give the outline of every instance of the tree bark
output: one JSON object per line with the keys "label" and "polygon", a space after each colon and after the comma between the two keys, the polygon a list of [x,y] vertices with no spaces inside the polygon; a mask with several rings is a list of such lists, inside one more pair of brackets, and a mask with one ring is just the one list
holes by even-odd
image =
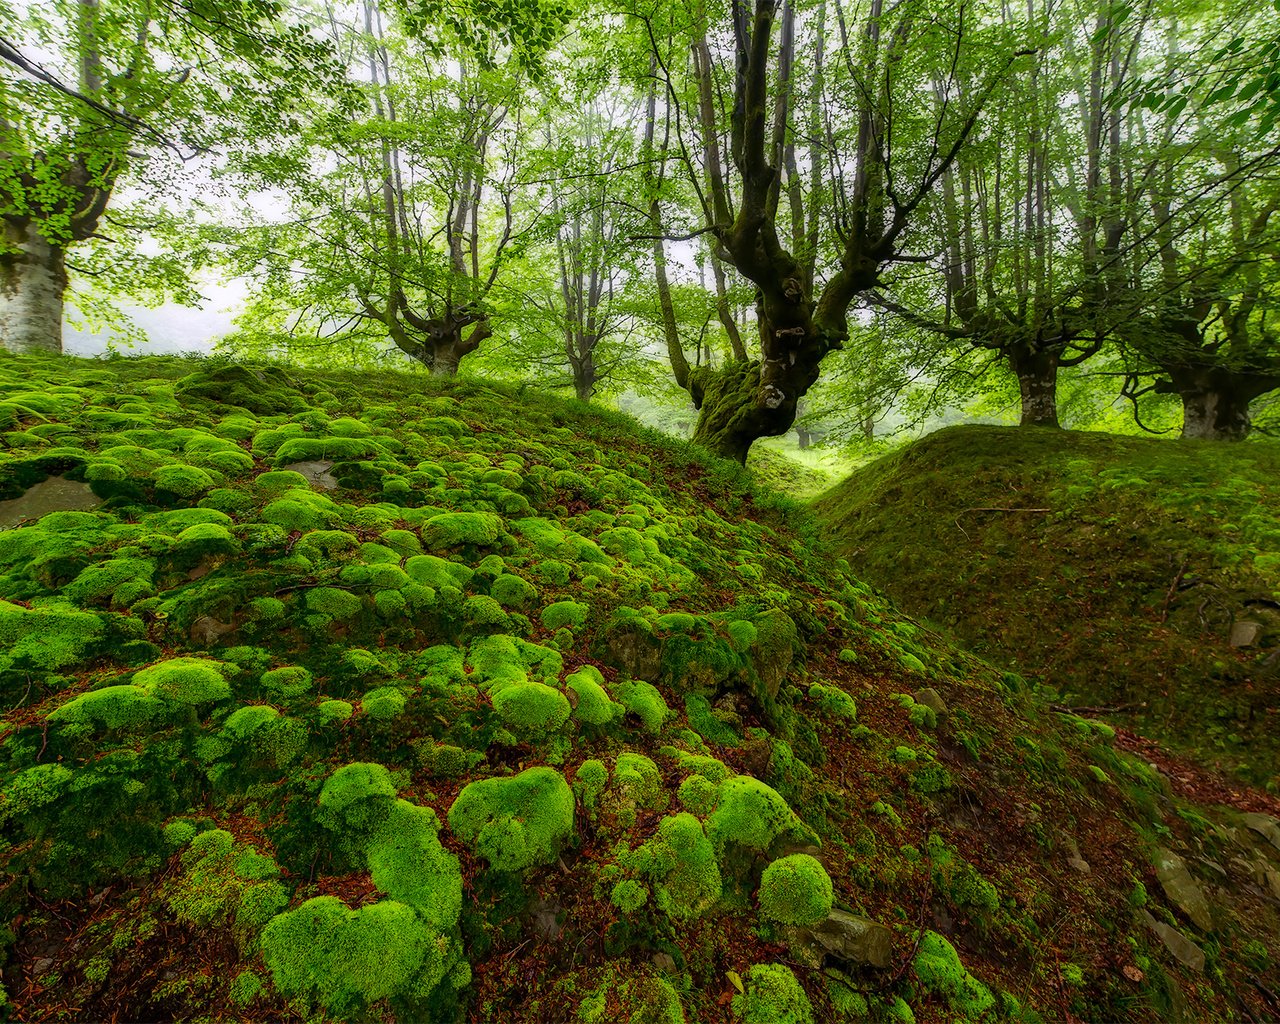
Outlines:
{"label": "tree bark", "polygon": [[1032,426],[1059,427],[1056,400],[1057,377],[1060,354],[1056,349],[1033,349],[1026,346],[1009,350],[1009,363],[1018,380],[1021,398],[1021,426]]}
{"label": "tree bark", "polygon": [[1277,378],[1206,367],[1170,372],[1170,380],[1156,384],[1157,393],[1178,393],[1183,405],[1184,417],[1181,436],[1188,439],[1239,441],[1246,439],[1251,429],[1250,402],[1280,384]]}
{"label": "tree bark", "polygon": [[62,351],[62,325],[64,294],[68,283],[64,250],[43,237],[34,223],[5,223],[5,252],[0,252],[0,347],[11,353],[47,352],[58,354]]}

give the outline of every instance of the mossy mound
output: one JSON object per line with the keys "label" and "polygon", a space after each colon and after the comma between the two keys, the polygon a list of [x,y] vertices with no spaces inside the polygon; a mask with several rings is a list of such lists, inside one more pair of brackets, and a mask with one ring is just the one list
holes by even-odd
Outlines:
{"label": "mossy mound", "polygon": [[1061,704],[1092,707],[1115,723],[1151,733],[1206,761],[1219,763],[1280,794],[1280,738],[1276,710],[1280,705],[1280,443],[1261,441],[1238,445],[1073,432],[967,426],[944,429],[860,470],[819,499],[815,507],[842,552],[856,559],[860,572],[908,611],[939,624],[977,652],[1059,692]]}
{"label": "mossy mound", "polygon": [[[634,1024],[1061,1018],[1122,1020],[1264,1018],[1271,1012],[1249,979],[1269,977],[1280,924],[1266,888],[1280,872],[1280,827],[1268,817],[1186,804],[1096,720],[1056,714],[1041,695],[900,616],[824,547],[807,512],[748,476],[613,414],[473,381],[390,374],[333,374],[162,359],[95,361],[0,358],[0,402],[15,438],[0,453],[0,490],[10,496],[56,472],[90,480],[103,506],[60,510],[0,535],[0,851],[3,981],[16,1019],[268,1021],[623,1021]],[[75,456],[53,458],[32,440],[47,437]]]}

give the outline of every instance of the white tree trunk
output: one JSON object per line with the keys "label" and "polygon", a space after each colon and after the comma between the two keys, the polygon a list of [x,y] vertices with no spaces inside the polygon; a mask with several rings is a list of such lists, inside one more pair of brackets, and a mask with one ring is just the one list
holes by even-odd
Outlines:
{"label": "white tree trunk", "polygon": [[64,251],[44,238],[33,224],[22,227],[8,225],[5,233],[8,253],[0,251],[0,348],[13,353],[40,352],[62,353],[63,298],[67,282]]}

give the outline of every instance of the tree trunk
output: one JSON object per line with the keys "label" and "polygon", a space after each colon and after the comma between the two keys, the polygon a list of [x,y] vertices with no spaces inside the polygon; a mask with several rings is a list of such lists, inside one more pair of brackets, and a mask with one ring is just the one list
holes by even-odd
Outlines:
{"label": "tree trunk", "polygon": [[64,250],[44,238],[34,225],[5,224],[5,252],[0,252],[0,348],[13,353],[40,352],[61,353],[63,304],[67,280]]}
{"label": "tree trunk", "polygon": [[1010,366],[1018,379],[1021,398],[1021,426],[1032,426],[1059,427],[1056,400],[1057,375],[1059,364],[1059,353],[1055,350],[1032,349],[1027,347],[1019,347],[1010,351],[1008,355]]}
{"label": "tree trunk", "polygon": [[1251,424],[1249,408],[1252,399],[1272,389],[1276,379],[1222,369],[1194,368],[1170,373],[1171,381],[1158,383],[1156,390],[1160,393],[1177,393],[1182,401],[1184,413],[1182,437],[1194,439],[1233,441],[1243,440],[1249,435]]}

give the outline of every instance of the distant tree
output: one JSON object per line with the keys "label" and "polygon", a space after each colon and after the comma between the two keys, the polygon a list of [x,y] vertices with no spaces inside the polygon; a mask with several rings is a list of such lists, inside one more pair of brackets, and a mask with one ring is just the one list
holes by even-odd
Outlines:
{"label": "distant tree", "polygon": [[283,2],[251,0],[229,5],[173,5],[123,0],[57,0],[37,16],[34,5],[20,21],[0,5],[0,346],[11,351],[61,351],[63,310],[72,252],[92,241],[129,247],[138,235],[133,214],[113,218],[108,207],[124,183],[148,198],[137,205],[154,209],[177,163],[204,155],[230,142],[253,138],[259,146],[290,120],[290,97],[329,68],[327,50],[295,24]]}

